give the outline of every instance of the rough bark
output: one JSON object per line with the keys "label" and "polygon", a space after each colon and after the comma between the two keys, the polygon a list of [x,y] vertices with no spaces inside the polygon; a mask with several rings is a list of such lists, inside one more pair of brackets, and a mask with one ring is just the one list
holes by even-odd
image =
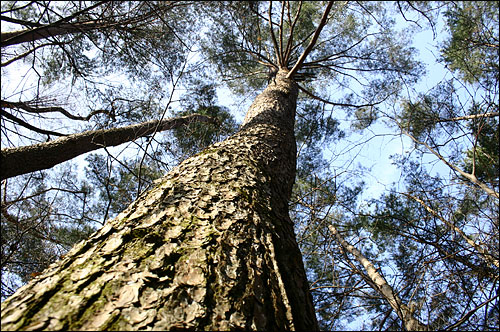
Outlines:
{"label": "rough bark", "polygon": [[192,115],[170,119],[160,121],[156,120],[134,125],[118,128],[89,131],[71,135],[65,136],[55,140],[23,147],[13,148],[6,148],[1,150],[1,167],[0,176],[1,180],[11,177],[36,171],[50,168],[58,164],[88,152],[105,147],[115,146],[158,132],[179,127],[194,122],[210,122],[215,123],[215,119],[199,114],[192,114]]}
{"label": "rough bark", "polygon": [[214,330],[244,329],[249,330],[318,330],[308,284],[287,206],[294,178],[296,149],[293,131],[297,87],[294,82],[285,78],[286,72],[280,71],[276,79],[253,103],[239,132],[227,139],[186,160],[157,182],[157,186],[136,201],[87,240],[77,245],[61,260],[5,301],[2,305],[2,330],[131,330],[144,329],[167,330],[175,329]]}
{"label": "rough bark", "polygon": [[335,237],[337,242],[347,251],[355,257],[357,261],[361,263],[365,269],[370,282],[369,283],[389,304],[393,309],[401,320],[404,326],[407,331],[429,331],[428,327],[413,316],[413,312],[399,297],[381,274],[377,270],[375,267],[360,251],[350,244],[340,235],[335,227],[330,225],[329,228],[332,233]]}

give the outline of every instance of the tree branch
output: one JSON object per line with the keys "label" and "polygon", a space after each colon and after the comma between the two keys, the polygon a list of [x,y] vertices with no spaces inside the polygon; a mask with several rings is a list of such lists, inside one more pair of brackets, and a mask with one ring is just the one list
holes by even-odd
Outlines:
{"label": "tree branch", "polygon": [[387,96],[382,100],[377,102],[366,104],[360,104],[360,105],[344,103],[340,103],[332,102],[315,95],[303,87],[299,84],[298,83],[299,90],[305,93],[309,96],[324,103],[335,106],[348,107],[354,107],[358,108],[363,107],[367,107],[374,106],[381,103],[385,101],[389,96]]}
{"label": "tree branch", "polygon": [[284,55],[284,63],[288,63],[292,49],[293,38],[293,34],[295,26],[298,20],[299,15],[301,11],[302,5],[302,1],[300,1],[299,4],[296,14],[291,24],[287,43]]}
{"label": "tree branch", "polygon": [[457,117],[445,119],[439,119],[435,120],[438,122],[448,122],[464,120],[471,120],[481,118],[486,118],[495,117],[499,116],[500,113],[498,112],[492,112],[488,113],[480,114],[476,114],[465,116]]}
{"label": "tree branch", "polygon": [[481,258],[486,262],[495,266],[498,267],[500,266],[498,260],[493,258],[493,256],[487,252],[487,251],[477,244],[469,237],[459,228],[444,218],[429,206],[422,200],[414,196],[407,193],[401,193],[404,195],[414,200],[423,206],[427,211],[440,220],[445,224],[451,229],[455,231],[471,246],[479,253]]}
{"label": "tree branch", "polygon": [[37,27],[37,28],[18,31],[7,32],[1,33],[1,40],[0,44],[2,48],[8,46],[30,41],[33,41],[49,37],[50,36],[59,35],[77,31],[84,29],[88,30],[93,28],[95,29],[97,23],[93,22],[89,25],[89,22],[72,24],[65,24],[65,23],[78,16],[95,8],[107,3],[107,1],[102,1],[96,3],[93,5],[75,13],[67,17],[61,19],[51,24]]}
{"label": "tree branch", "polygon": [[203,122],[216,123],[216,120],[210,117],[198,114],[192,114],[192,115],[160,121],[156,120],[120,128],[106,129],[84,132],[67,136],[59,139],[44,143],[35,144],[30,146],[14,148],[6,148],[1,150],[1,159],[2,165],[0,178],[3,179],[39,170],[47,169],[60,163],[71,159],[84,153],[92,151],[103,147],[116,146],[151,134],[158,131],[162,131],[176,128],[194,122]]}
{"label": "tree branch", "polygon": [[36,132],[42,134],[57,136],[66,136],[66,134],[62,134],[57,132],[47,130],[38,128],[11,114],[1,109],[0,114],[1,116],[6,118],[28,129]]}
{"label": "tree branch", "polygon": [[431,147],[426,143],[418,140],[408,132],[401,128],[402,132],[407,136],[412,139],[415,143],[423,145],[433,154],[450,168],[454,170],[467,179],[473,183],[478,186],[489,195],[497,199],[500,199],[499,193],[494,190],[490,188],[484,183],[482,182],[473,174],[468,173],[456,166],[447,161],[443,156]]}
{"label": "tree branch", "polygon": [[358,262],[362,264],[366,271],[367,275],[371,280],[370,284],[372,288],[384,297],[389,304],[395,311],[407,330],[412,331],[424,331],[429,328],[416,319],[413,315],[413,313],[410,309],[399,297],[381,274],[377,270],[373,264],[356,248],[350,244],[342,237],[334,226],[330,225],[329,229],[337,241],[341,246],[355,257]]}
{"label": "tree branch", "polygon": [[282,67],[282,56],[281,56],[279,47],[274,32],[272,18],[272,1],[270,1],[269,4],[268,17],[270,32],[275,50],[277,62],[279,67]]}
{"label": "tree branch", "polygon": [[329,1],[329,2],[324,12],[320,22],[309,44],[297,61],[294,66],[289,72],[286,77],[291,79],[295,73],[301,68],[302,64],[307,56],[312,50],[323,28],[327,21],[328,15],[330,11],[334,1]]}
{"label": "tree branch", "polygon": [[38,114],[41,113],[45,113],[58,112],[71,119],[76,120],[83,121],[87,121],[93,116],[97,114],[104,113],[109,116],[113,116],[112,111],[104,110],[97,110],[92,112],[85,117],[80,116],[76,116],[70,113],[62,107],[55,106],[49,107],[31,107],[28,103],[24,102],[12,102],[1,100],[0,103],[1,107],[9,108],[14,109],[22,109],[30,113],[34,113]]}

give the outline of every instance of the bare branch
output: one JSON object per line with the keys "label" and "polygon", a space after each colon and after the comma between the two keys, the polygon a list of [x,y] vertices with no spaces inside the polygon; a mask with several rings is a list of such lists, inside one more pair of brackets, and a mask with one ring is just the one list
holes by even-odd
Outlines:
{"label": "bare branch", "polygon": [[3,67],[7,66],[12,63],[16,61],[24,58],[38,49],[47,46],[53,46],[57,44],[53,43],[44,43],[39,45],[38,45],[21,54],[18,55],[2,63],[1,64],[0,66]]}
{"label": "bare branch", "polygon": [[475,312],[484,306],[496,299],[498,299],[499,295],[497,295],[487,300],[486,300],[476,307],[465,314],[463,317],[453,324],[442,330],[447,331],[448,331],[456,329],[458,327],[468,320]]}
{"label": "bare branch", "polygon": [[55,106],[49,107],[32,107],[29,103],[25,102],[12,102],[1,100],[0,103],[2,107],[14,109],[22,109],[30,113],[37,113],[35,114],[57,112],[62,114],[67,117],[74,120],[84,121],[88,121],[89,119],[97,114],[103,113],[109,116],[114,116],[112,111],[104,110],[97,110],[92,112],[85,117],[80,116],[76,116],[70,113],[62,107]]}
{"label": "bare branch", "polygon": [[57,136],[64,136],[67,134],[64,134],[56,132],[38,128],[15,116],[3,110],[0,111],[1,116],[6,118],[28,129],[36,132],[42,134]]}
{"label": "bare branch", "polygon": [[327,21],[328,15],[330,11],[334,1],[330,1],[327,6],[324,12],[320,22],[309,44],[300,57],[294,66],[289,72],[286,77],[291,79],[295,73],[301,68],[302,64],[307,56],[312,50],[323,28]]}
{"label": "bare branch", "polygon": [[282,67],[282,58],[281,56],[279,47],[274,32],[272,18],[272,1],[270,1],[269,4],[268,17],[270,32],[275,50],[276,57],[278,64],[279,67]]}

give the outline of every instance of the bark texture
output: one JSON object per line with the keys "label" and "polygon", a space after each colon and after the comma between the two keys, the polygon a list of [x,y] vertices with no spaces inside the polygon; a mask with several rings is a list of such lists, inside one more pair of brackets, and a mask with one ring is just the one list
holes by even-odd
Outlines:
{"label": "bark texture", "polygon": [[16,293],[2,304],[2,330],[130,330],[145,329],[162,330],[181,329],[204,330],[317,330],[317,323],[300,252],[296,243],[287,205],[295,173],[295,145],[293,129],[297,87],[294,82],[285,78],[286,72],[280,71],[276,79],[253,103],[239,132],[225,141],[214,145],[197,155],[188,159],[159,180],[156,187],[135,202],[87,240],[75,246],[65,257]]}
{"label": "bark texture", "polygon": [[2,180],[7,178],[40,170],[47,169],[85,153],[105,147],[116,146],[155,133],[189,124],[191,122],[210,122],[215,123],[215,119],[199,114],[193,114],[187,116],[164,120],[160,121],[156,120],[134,125],[118,128],[88,131],[63,137],[55,140],[23,147],[13,148],[6,148],[1,150],[1,168],[0,177]]}

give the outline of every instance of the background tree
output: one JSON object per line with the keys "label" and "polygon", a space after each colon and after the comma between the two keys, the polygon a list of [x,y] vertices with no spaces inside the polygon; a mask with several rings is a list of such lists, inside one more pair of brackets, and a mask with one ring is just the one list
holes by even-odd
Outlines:
{"label": "background tree", "polygon": [[[338,188],[343,178],[337,174],[316,178],[305,187],[295,220],[300,227],[299,240],[307,265],[311,266],[310,278],[321,325],[326,329],[344,329],[341,317],[367,314],[371,319],[364,329],[405,329],[399,315],[370,283],[363,266],[353,253],[332,239],[326,227],[332,223],[340,235],[361,252],[385,277],[392,288],[418,319],[432,329],[494,329],[498,319],[498,226],[498,132],[498,4],[474,3],[445,4],[444,13],[450,37],[442,41],[440,61],[450,69],[451,80],[445,80],[426,92],[417,91],[410,93],[394,106],[386,108],[378,114],[394,129],[393,135],[403,134],[403,153],[392,158],[401,169],[401,178],[385,193],[369,205],[356,205],[354,196],[349,196],[348,205],[333,188]],[[438,14],[413,7],[415,3],[397,3],[408,22],[414,19],[405,9],[414,9],[427,20]],[[482,154],[483,145],[493,147]],[[303,196],[309,191],[310,199]]]}

